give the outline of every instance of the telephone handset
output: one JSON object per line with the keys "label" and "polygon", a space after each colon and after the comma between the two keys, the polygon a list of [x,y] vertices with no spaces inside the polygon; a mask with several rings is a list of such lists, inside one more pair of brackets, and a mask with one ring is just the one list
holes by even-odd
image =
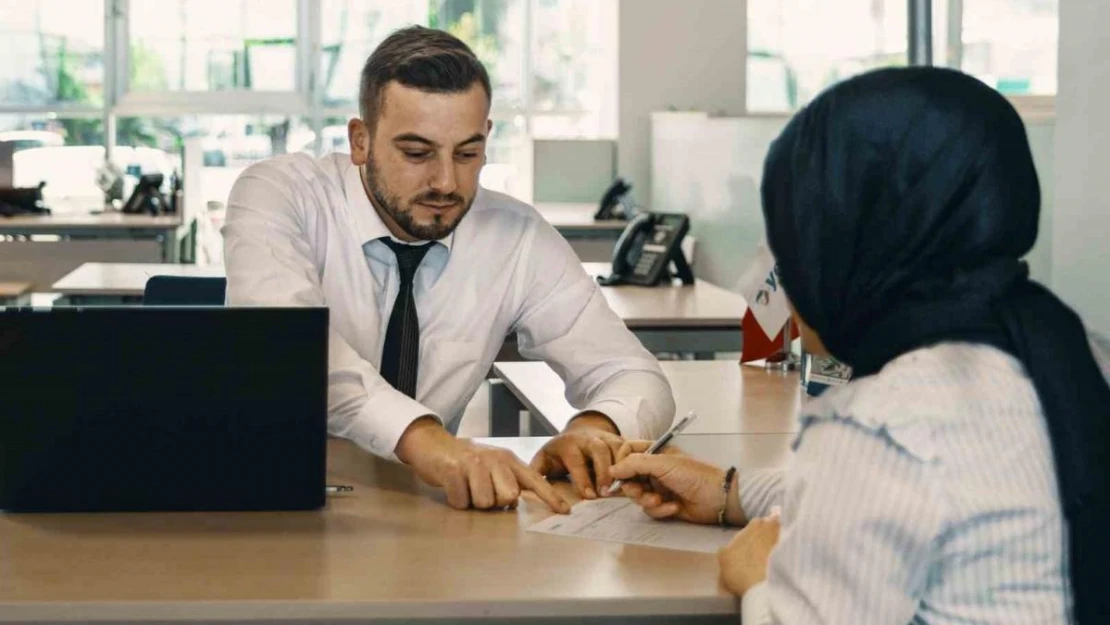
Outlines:
{"label": "telephone handset", "polygon": [[164,175],[160,174],[146,174],[142,175],[133,192],[121,209],[124,214],[136,214],[147,213],[151,215],[157,215],[167,212],[167,206],[166,201],[160,190],[164,180]]}
{"label": "telephone handset", "polygon": [[623,201],[631,189],[631,185],[623,179],[618,177],[614,181],[606,190],[599,204],[599,207],[593,218],[598,221],[604,220],[625,219],[629,218],[629,211],[623,206]]}
{"label": "telephone handset", "polygon": [[648,212],[637,215],[627,226],[616,243],[612,260],[612,276],[598,278],[599,283],[606,285],[630,284],[644,286],[653,286],[672,277],[668,266],[673,262],[676,270],[674,275],[680,278],[684,284],[693,284],[694,276],[681,248],[681,242],[689,230],[689,219],[685,214]]}

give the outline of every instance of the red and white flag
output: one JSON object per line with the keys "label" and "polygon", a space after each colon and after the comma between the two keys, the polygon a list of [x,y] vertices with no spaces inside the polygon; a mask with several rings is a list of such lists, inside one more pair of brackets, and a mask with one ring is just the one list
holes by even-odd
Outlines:
{"label": "red and white flag", "polygon": [[[786,296],[780,284],[776,262],[765,244],[760,243],[754,258],[740,280],[739,291],[748,303],[748,309],[742,321],[743,340],[741,362],[765,359],[781,351],[783,344],[783,330],[791,317]],[[797,335],[791,327],[792,336]]]}

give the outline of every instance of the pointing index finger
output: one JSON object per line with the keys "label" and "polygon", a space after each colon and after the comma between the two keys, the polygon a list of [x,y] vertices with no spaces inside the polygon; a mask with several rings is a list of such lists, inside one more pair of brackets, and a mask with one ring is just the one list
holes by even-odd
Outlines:
{"label": "pointing index finger", "polygon": [[518,461],[512,464],[512,469],[520,485],[532,491],[554,511],[565,514],[570,512],[570,504],[559,495],[551,484],[546,481],[542,476],[533,469]]}

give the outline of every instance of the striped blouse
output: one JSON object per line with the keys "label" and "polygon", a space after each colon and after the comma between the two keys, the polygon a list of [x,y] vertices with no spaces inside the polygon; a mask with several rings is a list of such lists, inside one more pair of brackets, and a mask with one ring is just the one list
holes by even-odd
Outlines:
{"label": "striped blouse", "polygon": [[[1034,388],[1018,360],[989,346],[948,343],[904,354],[875,375],[830,390],[806,405],[792,463],[787,469],[747,472],[740,480],[741,504],[750,517],[765,516],[773,505],[782,505],[780,540],[770,558],[767,580],[748,591],[742,602],[743,625],[872,624],[1066,624],[1070,598],[1063,517],[1058,496],[1051,445]],[[1100,364],[1109,372],[1110,358]]]}

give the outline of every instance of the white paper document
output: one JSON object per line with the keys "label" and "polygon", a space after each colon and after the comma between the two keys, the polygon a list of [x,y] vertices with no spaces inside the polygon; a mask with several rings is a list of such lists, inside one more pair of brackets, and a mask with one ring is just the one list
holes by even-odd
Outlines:
{"label": "white paper document", "polygon": [[569,515],[554,515],[528,528],[528,531],[614,542],[650,546],[675,550],[714,553],[728,544],[737,531],[713,526],[694,525],[677,521],[657,521],[647,516],[636,504],[625,498],[612,498],[584,501],[576,504]]}

